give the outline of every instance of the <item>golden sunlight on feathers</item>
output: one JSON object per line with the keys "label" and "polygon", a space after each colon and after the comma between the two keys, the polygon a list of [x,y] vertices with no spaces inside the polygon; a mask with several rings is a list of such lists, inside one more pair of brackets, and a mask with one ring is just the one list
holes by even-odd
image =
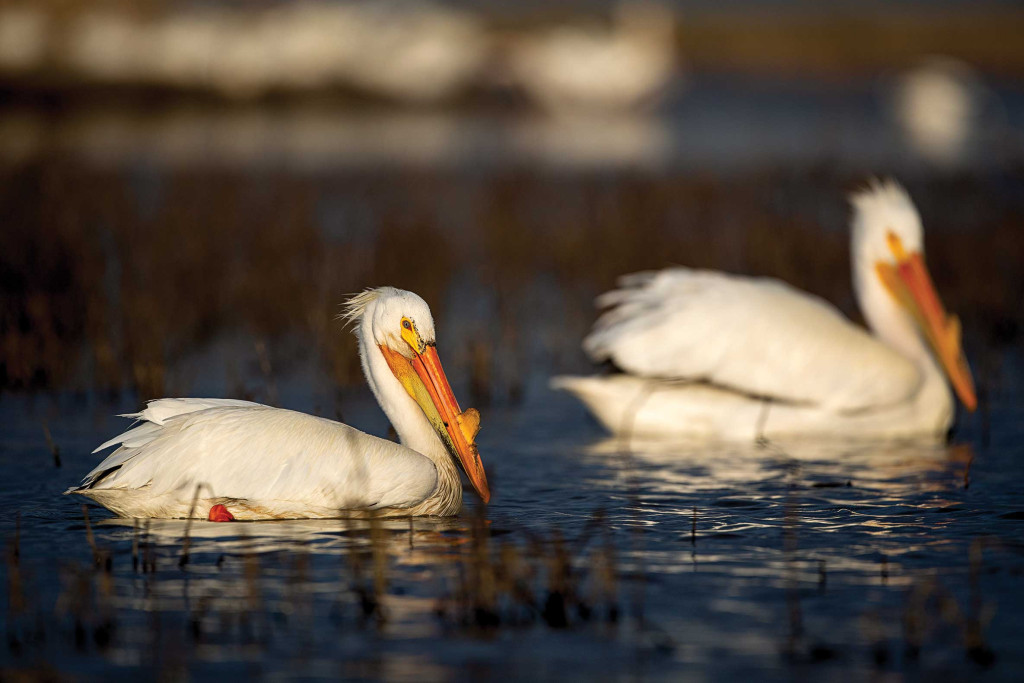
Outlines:
{"label": "golden sunlight on feathers", "polygon": [[977,405],[971,377],[961,349],[958,320],[946,315],[924,265],[921,219],[907,193],[895,181],[875,182],[851,197],[853,210],[851,248],[855,292],[872,334],[851,323],[829,303],[776,280],[678,268],[621,278],[620,288],[598,299],[606,309],[583,344],[593,361],[611,361],[624,375],[555,378],[553,385],[577,395],[612,433],[748,440],[763,437],[804,435],[851,438],[942,438],[955,415],[946,376],[969,411]]}
{"label": "golden sunlight on feathers", "polygon": [[[402,444],[365,434],[339,422],[245,401],[226,399],[162,399],[150,402],[143,412],[127,415],[142,423],[97,448],[119,447],[87,475],[81,484],[66,491],[90,497],[121,516],[170,518],[207,517],[213,507],[223,505],[235,519],[324,518],[374,513],[387,516],[454,515],[462,508],[462,490],[458,469],[461,465],[485,503],[491,496],[474,438],[480,422],[477,411],[461,412],[437,358],[433,320],[425,301],[411,292],[385,287],[356,294],[346,302],[342,316],[355,329],[367,381],[398,434]],[[417,341],[410,345],[402,333],[413,328],[409,320],[417,320]]]}

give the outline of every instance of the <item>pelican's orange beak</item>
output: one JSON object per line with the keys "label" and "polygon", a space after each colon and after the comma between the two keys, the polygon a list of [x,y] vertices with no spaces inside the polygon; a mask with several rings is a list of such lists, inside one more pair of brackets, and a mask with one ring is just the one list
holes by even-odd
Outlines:
{"label": "pelican's orange beak", "polygon": [[961,401],[969,411],[975,411],[977,400],[972,376],[961,346],[961,328],[958,318],[947,314],[937,294],[920,252],[907,253],[897,235],[890,231],[886,239],[897,263],[877,262],[876,270],[884,285],[901,305],[911,313],[937,357]]}
{"label": "pelican's orange beak", "polygon": [[474,409],[470,409],[463,413],[458,405],[439,360],[435,346],[431,344],[426,346],[423,353],[416,353],[412,362],[413,367],[426,388],[434,405],[442,418],[444,426],[459,459],[476,492],[485,503],[489,502],[490,494],[486,476],[479,453],[474,441],[479,429],[479,413]]}
{"label": "pelican's orange beak", "polygon": [[379,346],[392,371],[423,411],[449,450],[458,459],[476,492],[485,503],[490,501],[490,493],[485,472],[475,441],[480,422],[479,414],[474,408],[462,412],[448,382],[433,344],[422,344],[423,352],[414,351],[411,360],[383,345]]}

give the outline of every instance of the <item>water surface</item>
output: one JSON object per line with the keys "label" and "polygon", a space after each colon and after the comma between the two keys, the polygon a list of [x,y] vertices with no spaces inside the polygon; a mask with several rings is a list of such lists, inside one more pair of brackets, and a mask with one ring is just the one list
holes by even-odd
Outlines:
{"label": "water surface", "polygon": [[[308,521],[221,524],[154,521],[145,529],[90,505],[88,530],[79,500],[59,494],[95,463],[88,451],[123,425],[109,414],[132,407],[66,396],[2,399],[2,533],[7,542],[3,667],[96,678],[145,670],[205,677],[259,673],[267,677],[379,676],[398,680],[586,676],[597,678],[785,678],[807,675],[861,679],[878,675],[1014,678],[1024,661],[1018,645],[1024,610],[1023,395],[1009,387],[993,406],[988,436],[979,418],[965,420],[949,446],[917,444],[798,443],[757,445],[632,443],[606,438],[572,400],[535,389],[522,405],[488,409],[479,441],[496,495],[485,510],[470,498],[462,516],[450,520]],[[367,391],[352,390],[345,398],[353,423],[386,433]],[[55,468],[43,423],[60,449],[61,468]],[[1009,356],[1005,366],[1020,378],[1021,357]]]}

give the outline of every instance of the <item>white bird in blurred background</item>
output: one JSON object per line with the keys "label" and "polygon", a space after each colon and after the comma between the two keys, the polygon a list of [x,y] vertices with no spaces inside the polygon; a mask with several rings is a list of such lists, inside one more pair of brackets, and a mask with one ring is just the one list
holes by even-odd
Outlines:
{"label": "white bird in blurred background", "polygon": [[620,111],[634,109],[650,102],[665,89],[675,74],[676,68],[674,15],[669,8],[654,3],[626,2],[617,6],[614,29],[610,30],[584,26],[562,27],[523,37],[512,49],[511,64],[514,77],[531,96],[552,112]]}
{"label": "white bird in blurred background", "polygon": [[480,424],[476,410],[461,412],[437,357],[433,319],[425,301],[411,292],[385,287],[363,292],[349,300],[343,317],[355,326],[364,372],[372,390],[400,438],[401,444],[366,434],[337,422],[297,412],[231,399],[162,399],[150,402],[144,411],[128,415],[143,423],[98,447],[120,446],[76,486],[65,492],[85,495],[121,516],[170,518],[199,517],[216,521],[281,518],[328,518],[369,511],[385,516],[454,515],[462,508],[462,488],[456,463],[461,465],[481,499],[488,502],[490,495],[485,473],[474,440]]}
{"label": "white bird in blurred background", "polygon": [[993,99],[977,73],[966,63],[950,58],[933,57],[904,72],[897,80],[892,99],[893,113],[909,146],[924,160],[942,166],[951,166],[968,160],[974,148],[985,138],[984,134],[994,132],[982,128],[986,100]]}
{"label": "white bird in blurred background", "polygon": [[598,304],[607,309],[583,344],[593,361],[612,361],[624,374],[556,378],[552,385],[575,394],[612,433],[660,437],[675,436],[740,440],[796,435],[878,438],[941,437],[951,424],[955,408],[943,371],[969,411],[977,406],[972,378],[961,349],[959,320],[945,313],[925,266],[921,220],[904,188],[890,180],[853,195],[852,246],[853,281],[860,307],[874,336],[844,318],[831,304],[776,280],[678,268],[624,277],[618,289],[599,297]]}
{"label": "white bird in blurred background", "polygon": [[428,2],[375,2],[355,4],[352,23],[355,30],[350,33],[351,54],[346,65],[347,80],[354,86],[376,94],[409,103],[432,103],[453,96],[471,84],[485,65],[490,45],[484,28],[472,13]]}
{"label": "white bird in blurred background", "polygon": [[[260,6],[223,7],[218,4],[167,8],[166,12],[143,16],[113,8],[87,9],[65,21],[67,48],[56,52],[63,67],[90,80],[102,82],[151,83],[186,88],[208,88],[232,98],[252,98],[276,91],[305,91],[341,86],[406,103],[437,102],[468,86],[485,66],[489,47],[485,30],[472,13],[431,3],[395,0],[388,2],[299,2]],[[23,37],[0,49],[0,70],[37,68],[40,60],[33,56],[46,46],[48,25],[43,10],[16,13],[0,9],[0,38],[16,34]]]}

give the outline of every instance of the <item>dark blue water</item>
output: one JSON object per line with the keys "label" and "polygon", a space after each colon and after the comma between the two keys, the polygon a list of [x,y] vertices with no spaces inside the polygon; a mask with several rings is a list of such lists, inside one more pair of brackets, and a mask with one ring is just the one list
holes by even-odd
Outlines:
{"label": "dark blue water", "polygon": [[[483,511],[469,498],[463,516],[452,520],[300,521],[236,524],[153,522],[145,531],[92,505],[88,513],[99,565],[90,544],[80,501],[60,494],[96,462],[89,451],[124,425],[111,414],[135,408],[128,399],[114,406],[94,398],[4,396],[0,401],[1,533],[7,545],[1,659],[5,676],[17,670],[94,679],[145,671],[174,676],[359,677],[404,680],[530,677],[787,679],[802,677],[1012,680],[1024,665],[1020,641],[1024,608],[1024,396],[1010,379],[1024,377],[1022,357],[1009,354],[986,421],[975,415],[962,420],[950,445],[819,443],[749,445],[623,444],[607,439],[572,400],[531,384],[522,405],[485,409],[480,444],[495,495]],[[345,395],[348,421],[379,434],[387,428],[366,390]],[[59,469],[44,435],[45,424],[61,452]],[[311,401],[284,396],[299,409],[314,410]],[[185,530],[190,536],[187,563],[181,563]]]}

